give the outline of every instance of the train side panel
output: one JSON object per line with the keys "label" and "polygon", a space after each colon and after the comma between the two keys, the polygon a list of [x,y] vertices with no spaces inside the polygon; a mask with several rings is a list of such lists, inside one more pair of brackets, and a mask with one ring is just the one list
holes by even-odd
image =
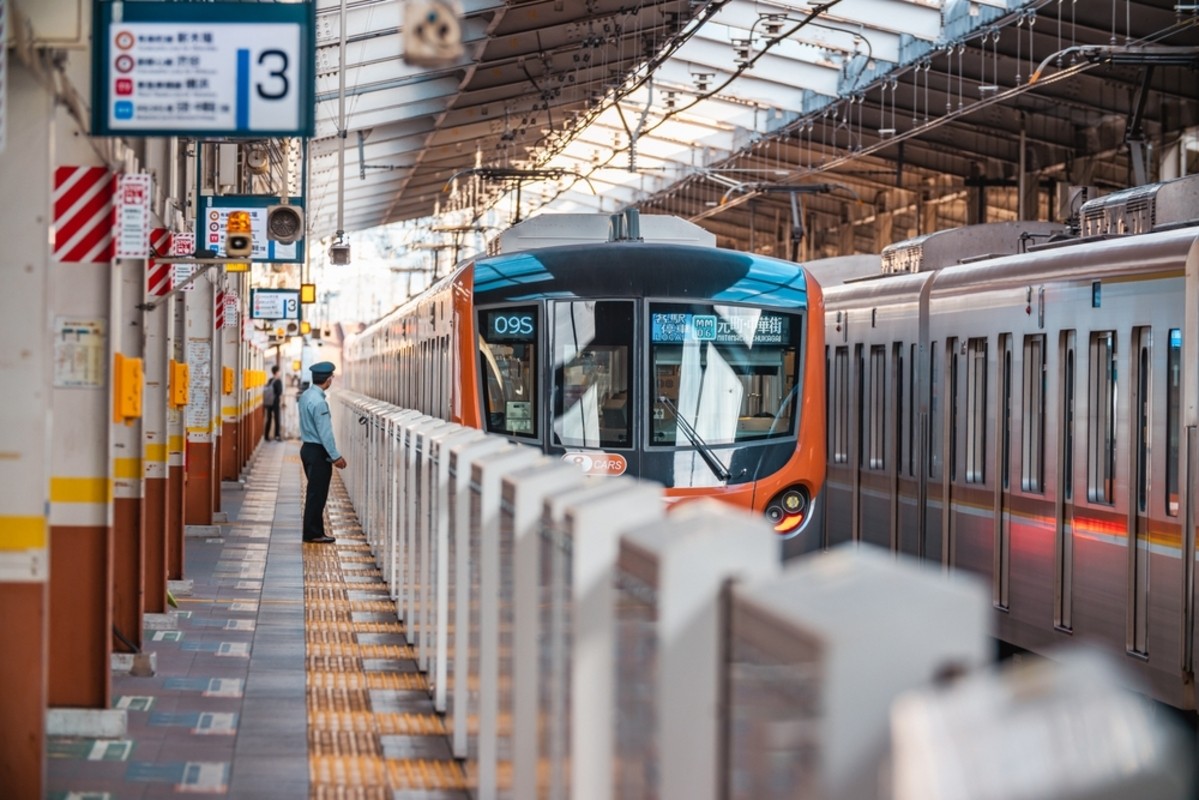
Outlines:
{"label": "train side panel", "polygon": [[908,552],[978,574],[992,585],[996,632],[1005,642],[1036,651],[1068,640],[1097,640],[1125,655],[1129,666],[1159,698],[1181,707],[1194,707],[1189,647],[1194,588],[1183,558],[1183,522],[1191,494],[1184,486],[1185,433],[1182,376],[1197,352],[1195,330],[1183,330],[1199,299],[1199,264],[1188,282],[1183,270],[1196,236],[1184,231],[1067,247],[935,273],[925,315],[911,297],[911,277],[880,280],[875,288],[841,287],[828,292],[829,467],[823,521],[827,543],[851,538]]}

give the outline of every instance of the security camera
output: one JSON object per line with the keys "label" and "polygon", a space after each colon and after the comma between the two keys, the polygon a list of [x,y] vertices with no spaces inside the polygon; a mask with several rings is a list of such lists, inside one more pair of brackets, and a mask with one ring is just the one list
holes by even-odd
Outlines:
{"label": "security camera", "polygon": [[350,245],[347,243],[335,243],[330,246],[329,251],[329,256],[330,262],[334,265],[348,265],[350,262]]}
{"label": "security camera", "polygon": [[453,0],[409,0],[406,4],[403,34],[404,60],[409,64],[434,67],[449,65],[462,56],[464,50],[461,39],[459,12]]}

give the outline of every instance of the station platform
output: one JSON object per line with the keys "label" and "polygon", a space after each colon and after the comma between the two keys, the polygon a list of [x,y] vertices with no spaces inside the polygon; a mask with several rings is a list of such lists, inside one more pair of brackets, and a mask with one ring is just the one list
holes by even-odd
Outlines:
{"label": "station platform", "polygon": [[185,538],[188,584],[179,585],[178,611],[147,617],[144,651],[151,654],[155,674],[138,678],[114,658],[113,707],[127,711],[126,733],[108,739],[54,736],[48,739],[48,797],[126,800],[196,794],[241,798],[413,798],[439,800],[465,799],[463,770],[451,756],[440,717],[434,713],[424,675],[420,673],[339,475],[335,475],[327,508],[329,530],[339,541],[329,545],[301,544],[302,477],[298,441],[260,445],[242,484],[224,483],[221,500],[229,521]]}

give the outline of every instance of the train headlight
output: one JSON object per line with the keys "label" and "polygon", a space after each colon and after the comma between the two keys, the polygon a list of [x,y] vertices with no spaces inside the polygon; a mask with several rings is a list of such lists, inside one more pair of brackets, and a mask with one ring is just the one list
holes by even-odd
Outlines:
{"label": "train headlight", "polygon": [[777,533],[786,538],[797,535],[806,520],[810,499],[807,490],[802,487],[794,487],[788,489],[776,496],[766,508],[765,515]]}

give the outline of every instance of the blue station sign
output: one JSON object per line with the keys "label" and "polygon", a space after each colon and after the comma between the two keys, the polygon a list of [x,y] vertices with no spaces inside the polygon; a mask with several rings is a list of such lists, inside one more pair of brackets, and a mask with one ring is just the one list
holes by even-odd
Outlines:
{"label": "blue station sign", "polygon": [[108,2],[94,0],[95,39],[92,90],[92,135],[104,135],[269,137],[314,135],[315,3],[282,3]]}

